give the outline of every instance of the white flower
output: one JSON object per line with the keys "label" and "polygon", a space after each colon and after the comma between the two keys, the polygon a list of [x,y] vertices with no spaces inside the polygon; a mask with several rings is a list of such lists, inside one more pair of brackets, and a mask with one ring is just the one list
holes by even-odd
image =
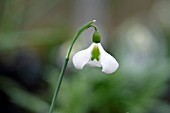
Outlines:
{"label": "white flower", "polygon": [[113,57],[104,50],[100,43],[92,43],[89,48],[86,49],[78,52],[73,56],[73,62],[74,66],[78,69],[82,69],[84,66],[88,64],[88,65],[96,67],[102,67],[102,71],[105,73],[109,74],[115,72],[119,66],[119,65],[115,58]]}

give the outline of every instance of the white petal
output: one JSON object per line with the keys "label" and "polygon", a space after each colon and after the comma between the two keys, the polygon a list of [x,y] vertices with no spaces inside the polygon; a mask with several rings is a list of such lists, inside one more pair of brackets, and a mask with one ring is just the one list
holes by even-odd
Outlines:
{"label": "white petal", "polygon": [[99,59],[101,66],[102,64],[102,71],[108,74],[115,72],[119,66],[119,65],[115,58],[113,57],[104,50],[100,43],[98,45],[100,53],[100,61]]}
{"label": "white petal", "polygon": [[93,48],[95,44],[93,43],[92,43],[89,48],[86,49],[78,52],[73,56],[73,62],[74,66],[78,69],[81,69],[90,61],[91,57],[91,53]]}
{"label": "white petal", "polygon": [[89,66],[96,67],[101,67],[101,66],[100,62],[95,59],[92,61],[90,60],[88,63]]}

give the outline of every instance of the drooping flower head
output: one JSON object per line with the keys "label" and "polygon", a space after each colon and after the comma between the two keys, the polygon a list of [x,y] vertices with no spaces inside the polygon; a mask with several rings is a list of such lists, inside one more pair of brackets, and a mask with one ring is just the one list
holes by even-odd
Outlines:
{"label": "drooping flower head", "polygon": [[84,69],[82,68],[86,65],[89,65],[95,67],[102,67],[102,71],[105,73],[109,74],[115,72],[119,66],[119,65],[115,58],[106,52],[103,48],[100,42],[100,36],[97,30],[96,29],[93,35],[93,42],[90,46],[90,47],[84,50],[77,52],[73,57],[73,62],[74,66],[78,69]]}

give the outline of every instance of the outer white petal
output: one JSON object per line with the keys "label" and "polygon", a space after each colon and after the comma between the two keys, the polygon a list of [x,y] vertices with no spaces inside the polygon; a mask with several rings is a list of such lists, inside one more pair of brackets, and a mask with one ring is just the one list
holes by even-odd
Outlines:
{"label": "outer white petal", "polygon": [[101,66],[102,64],[102,71],[108,74],[115,72],[119,66],[119,65],[115,58],[113,57],[104,50],[100,43],[98,45],[100,53],[100,61],[99,59]]}
{"label": "outer white petal", "polygon": [[74,66],[78,69],[81,69],[90,61],[91,57],[91,53],[93,48],[95,44],[93,43],[92,43],[89,48],[86,49],[78,52],[73,56],[73,62]]}
{"label": "outer white petal", "polygon": [[101,67],[101,66],[100,62],[95,59],[92,61],[90,60],[88,63],[89,66],[96,67]]}

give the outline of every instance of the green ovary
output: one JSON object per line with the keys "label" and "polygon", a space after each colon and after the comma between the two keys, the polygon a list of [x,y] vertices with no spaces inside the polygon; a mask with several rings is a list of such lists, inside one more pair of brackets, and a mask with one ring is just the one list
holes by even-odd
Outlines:
{"label": "green ovary", "polygon": [[93,61],[95,58],[98,62],[99,61],[100,53],[99,49],[97,45],[95,45],[92,51],[92,55],[91,60]]}

